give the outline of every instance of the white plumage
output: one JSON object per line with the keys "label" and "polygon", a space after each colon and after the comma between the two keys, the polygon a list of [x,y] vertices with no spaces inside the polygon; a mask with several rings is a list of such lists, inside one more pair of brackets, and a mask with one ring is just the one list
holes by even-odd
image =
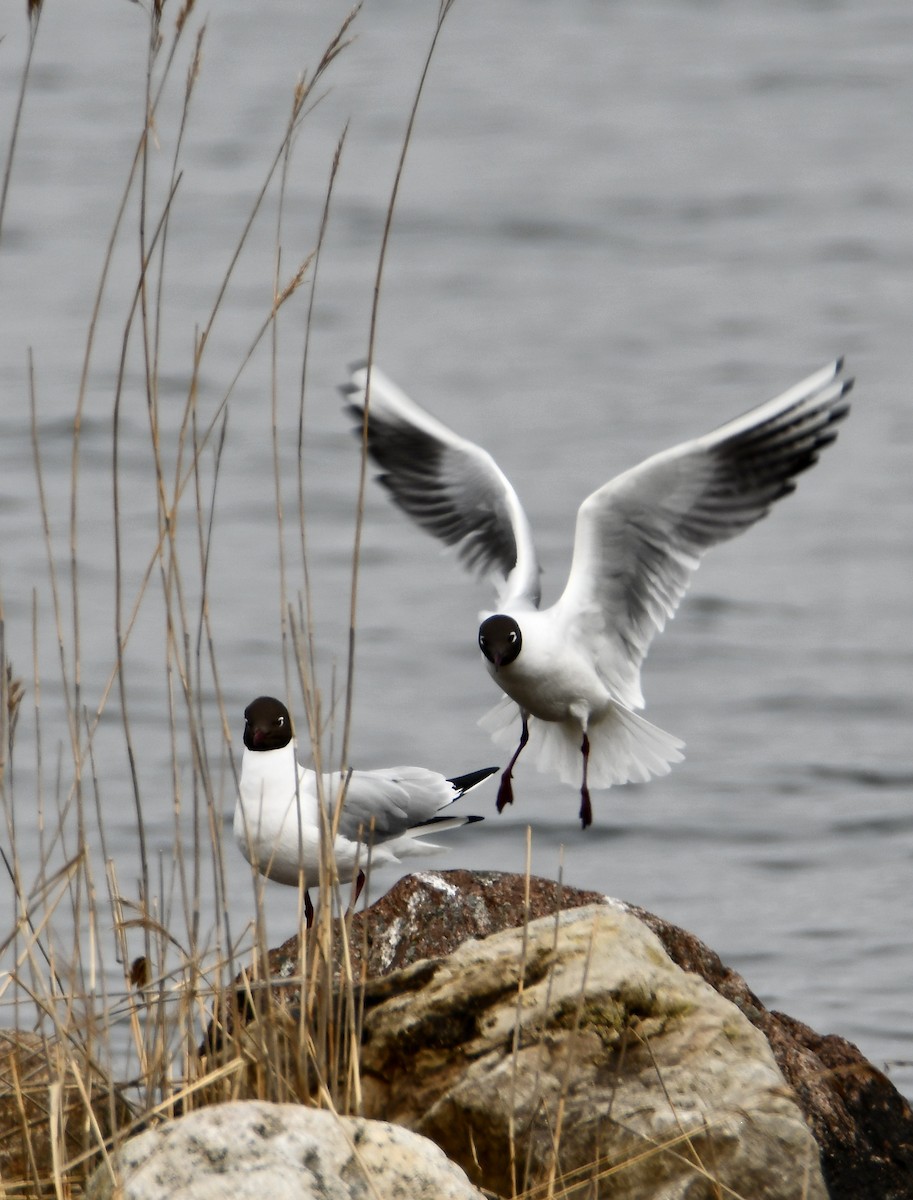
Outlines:
{"label": "white plumage", "polygon": [[487,668],[507,697],[481,721],[500,744],[511,744],[520,718],[520,743],[502,778],[497,808],[512,801],[511,770],[529,735],[537,748],[537,766],[569,783],[581,778],[581,818],[585,827],[592,820],[588,786],[605,787],[664,774],[681,758],[683,742],[636,715],[644,705],[640,669],[652,640],[673,614],[707,549],[741,532],[768,513],[772,504],[795,488],[795,477],[815,463],[850,407],[845,398],[853,383],[842,376],[843,362],[838,359],[780,395],[710,433],[654,455],[588,495],[578,510],[571,569],[563,593],[551,607],[540,611],[540,570],[528,521],[513,487],[489,453],[429,415],[377,369],[357,366],[343,391],[382,473],[378,477],[398,505],[419,524],[456,550],[467,567],[495,577],[498,608],[483,619],[478,638]]}
{"label": "white plumage", "polygon": [[263,874],[276,882],[296,886],[303,873],[305,889],[317,885],[321,848],[321,802],[334,807],[345,781],[345,797],[333,846],[336,874],[340,883],[348,883],[366,867],[369,853],[372,868],[398,862],[403,857],[444,850],[423,838],[482,819],[478,816],[440,814],[455,801],[498,769],[493,767],[450,779],[424,767],[406,766],[351,772],[347,778],[339,773],[324,773],[319,791],[317,774],[300,764],[286,706],[273,697],[259,697],[245,709],[244,751],[233,830],[242,854]]}

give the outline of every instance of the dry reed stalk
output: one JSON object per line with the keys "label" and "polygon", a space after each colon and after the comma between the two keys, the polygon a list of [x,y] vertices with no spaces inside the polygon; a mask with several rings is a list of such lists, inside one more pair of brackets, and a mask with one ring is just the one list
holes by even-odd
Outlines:
{"label": "dry reed stalk", "polygon": [[453,0],[440,0],[436,25],[423,66],[409,115],[387,208],[379,252],[371,311],[366,362],[366,373],[361,456],[359,473],[352,560],[349,636],[341,758],[343,762],[347,761],[351,729],[354,686],[358,591],[368,458],[367,435],[370,412],[370,395],[371,373],[374,357],[381,290],[386,257],[400,185],[422,95],[444,22],[452,6]]}
{"label": "dry reed stalk", "polygon": [[[335,1104],[336,1080],[345,1076],[344,1101],[359,1100],[346,1057],[355,1054],[359,1036],[344,1004],[331,986],[336,929],[328,924],[329,942],[318,959],[301,963],[307,1003],[293,1024],[294,1040],[283,1037],[289,1019],[264,988],[267,1019],[248,1030],[236,1056],[213,1071],[201,1071],[195,1045],[202,1020],[236,991],[232,982],[243,952],[226,923],[213,946],[202,943],[198,913],[207,841],[213,861],[217,906],[225,893],[221,814],[203,718],[205,660],[217,692],[223,746],[230,741],[209,614],[207,582],[227,407],[235,383],[267,331],[275,338],[280,310],[301,286],[316,252],[306,255],[288,283],[280,283],[278,254],[273,301],[224,396],[211,414],[201,415],[197,385],[201,363],[236,263],[280,161],[284,183],[295,132],[313,97],[314,86],[344,47],[354,12],[345,20],[310,78],[295,85],[291,117],[196,342],[185,409],[175,441],[166,446],[158,409],[162,317],[167,305],[168,229],[181,178],[180,159],[195,81],[199,74],[203,29],[197,33],[165,198],[157,215],[152,213],[150,148],[159,108],[192,4],[187,3],[162,61],[161,5],[150,12],[144,121],[109,238],[90,317],[75,406],[70,464],[69,546],[65,573],[55,555],[55,517],[45,493],[35,373],[30,363],[32,439],[69,748],[57,765],[57,803],[41,853],[37,887],[23,880],[15,854],[8,865],[19,909],[5,948],[15,946],[13,969],[1,984],[35,1003],[57,1046],[67,1046],[72,1077],[84,1107],[92,1091],[86,1083],[88,1067],[110,1073],[112,1021],[126,1023],[139,1073],[130,1081],[138,1111],[110,1135],[92,1109],[84,1119],[94,1145],[74,1156],[63,1140],[66,1124],[61,1061],[45,1086],[50,1153],[47,1171],[32,1153],[31,1181],[37,1193],[68,1194],[84,1177],[81,1171],[145,1119],[182,1109],[224,1082],[237,1091],[241,1073],[251,1067],[258,1095]],[[125,314],[113,409],[116,660],[92,715],[84,711],[80,540],[81,434],[100,312],[131,195],[139,191],[139,271],[132,303]],[[145,841],[146,818],[131,730],[128,642],[157,571],[166,617],[165,666],[169,687],[175,846],[173,871],[160,859],[157,878]],[[121,552],[123,514],[120,498],[120,413],[133,330],[140,331],[159,532],[136,592],[128,598]],[[119,690],[119,720],[132,780],[141,879],[137,899],[124,894],[107,854],[96,734],[113,686]],[[0,782],[4,795],[22,692],[6,665],[0,612]],[[193,859],[186,863],[176,821],[184,803],[176,766],[183,748],[175,734],[179,725],[190,737],[194,818]],[[99,895],[93,882],[84,788],[90,773],[97,829],[106,866],[106,894]],[[122,966],[124,991],[110,996],[101,966],[109,948],[102,941],[104,898],[113,917],[115,958]],[[261,888],[255,891],[254,974],[267,978],[266,937]],[[54,927],[67,908],[67,925],[86,930],[87,942],[62,955],[54,947]],[[44,792],[37,657],[38,622],[36,601],[34,674],[39,793]],[[195,532],[196,563],[189,562],[178,536],[183,523]],[[216,462],[208,485],[201,471],[204,450],[215,442]],[[186,943],[173,932],[175,893],[187,931]],[[131,957],[129,935],[141,932],[145,953]],[[200,586],[197,610],[188,603],[188,581]],[[324,1039],[314,1038],[312,1022],[319,1006]],[[14,807],[4,807],[15,847]],[[34,1147],[32,1125],[22,1129],[27,1149]],[[55,869],[52,859],[68,849],[74,851]],[[332,179],[319,238],[325,233]],[[319,694],[309,685],[318,722]],[[168,457],[175,464],[172,481],[165,471]],[[279,614],[287,609],[285,580]],[[12,162],[10,155],[5,176],[4,199]]]}
{"label": "dry reed stalk", "polygon": [[29,33],[26,57],[23,67],[11,131],[7,158],[0,187],[0,244],[2,244],[3,221],[11,180],[16,147],[21,126],[23,109],[29,81],[32,61],[39,28],[42,10],[41,0],[29,0],[28,7]]}

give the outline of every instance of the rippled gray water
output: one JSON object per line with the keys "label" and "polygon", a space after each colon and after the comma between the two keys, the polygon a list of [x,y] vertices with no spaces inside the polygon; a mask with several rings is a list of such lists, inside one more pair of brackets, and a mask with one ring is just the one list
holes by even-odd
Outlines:
{"label": "rippled gray water", "polygon": [[[715,5],[457,0],[438,45],[409,152],[385,270],[377,359],[415,397],[491,450],[517,486],[537,532],[547,600],[562,588],[577,503],[618,470],[773,395],[840,352],[857,378],[853,411],[835,447],[766,522],[709,556],[675,621],[654,646],[643,677],[650,719],[687,740],[687,760],[662,780],[597,795],[594,828],[580,832],[575,794],[521,768],[515,808],[497,817],[491,789],[471,805],[489,819],[455,836],[448,864],[523,869],[530,825],[533,869],[633,901],[693,930],[742,973],[767,1004],[854,1041],[913,1095],[913,775],[910,330],[913,307],[913,15],[906,0]],[[32,350],[43,469],[69,631],[68,534],[72,424],[91,308],[143,113],[146,15],[120,0],[45,1],[0,247],[0,574],[8,652],[30,688],[15,747],[16,844],[26,879],[38,871],[32,609],[41,679],[42,788],[52,798],[56,763],[67,759],[54,621],[29,431],[28,350]],[[281,278],[288,279],[313,247],[336,139],[349,121],[316,288],[303,461],[320,685],[327,701],[344,673],[357,454],[335,390],[349,361],[364,354],[378,249],[398,152],[437,6],[369,1],[297,137],[284,199]],[[346,4],[222,1],[210,11],[168,236],[160,392],[168,464],[191,373],[192,350],[281,137],[297,73],[314,68]],[[496,697],[475,654],[475,615],[490,595],[371,489],[365,523],[352,755],[356,766],[415,760],[453,773],[497,760],[475,721]],[[233,389],[218,483],[208,588],[218,667],[238,752],[243,704],[259,692],[284,690],[271,425],[271,345],[265,338]],[[114,660],[112,453],[114,382],[139,259],[133,198],[108,276],[86,395],[78,492],[82,700],[94,712]],[[125,679],[150,851],[169,861],[173,797],[160,585],[156,575],[127,654]],[[202,367],[199,414],[209,420],[270,309],[279,190],[273,186],[225,294]],[[125,594],[131,604],[156,539],[142,356],[133,334],[121,406],[119,453]],[[116,702],[94,744],[107,846],[127,893],[138,877],[137,828]],[[294,514],[298,397],[307,286],[284,308],[275,349],[279,439],[286,509]],[[0,74],[3,137],[11,126],[25,44],[24,4],[3,11]],[[160,202],[167,188],[190,39],[156,126],[151,195]],[[239,930],[252,911],[249,875],[231,845],[232,919]],[[291,931],[295,898],[272,886],[267,905],[276,942]],[[303,587],[293,522],[288,525],[288,595]],[[207,683],[204,712],[218,751],[218,714]],[[234,801],[228,771],[221,800],[229,814]]]}

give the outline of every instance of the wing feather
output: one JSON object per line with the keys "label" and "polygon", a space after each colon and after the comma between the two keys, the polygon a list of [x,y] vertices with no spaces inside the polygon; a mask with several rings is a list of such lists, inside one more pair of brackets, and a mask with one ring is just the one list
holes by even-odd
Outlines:
{"label": "wing feather", "polygon": [[381,469],[378,479],[394,500],[415,522],[449,546],[455,546],[460,559],[471,572],[495,575],[499,601],[523,599],[537,607],[540,599],[539,570],[529,523],[513,487],[487,451],[456,434],[416,404],[377,368],[355,365],[349,383],[343,387],[351,414],[358,418],[358,435],[365,434],[368,453]]}
{"label": "wing feather", "polygon": [[555,609],[569,628],[575,628],[594,646],[599,668],[621,701],[631,707],[643,707],[639,670],[652,640],[674,614],[704,553],[712,546],[742,532],[767,514],[774,503],[794,490],[796,477],[815,463],[822,449],[835,440],[837,423],[846,416],[852,380],[842,378],[842,358],[773,399],[709,433],[651,457],[589,495],[578,511],[573,558],[567,585]]}
{"label": "wing feather", "polygon": [[[352,771],[339,824],[339,834],[352,841],[373,841],[377,845],[400,836],[430,820],[462,794],[441,774],[421,767],[402,766],[398,767]],[[324,776],[326,796],[335,797],[343,780],[339,773]]]}

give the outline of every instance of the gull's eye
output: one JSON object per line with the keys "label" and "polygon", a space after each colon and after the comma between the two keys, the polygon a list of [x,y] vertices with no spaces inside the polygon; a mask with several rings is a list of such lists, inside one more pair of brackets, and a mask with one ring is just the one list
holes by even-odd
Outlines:
{"label": "gull's eye", "polygon": [[284,726],[285,720],[284,716],[279,716],[277,719],[277,724],[280,728]]}
{"label": "gull's eye", "polygon": [[508,639],[512,644],[516,642],[517,638],[517,634],[516,631],[511,631],[508,636]]}

